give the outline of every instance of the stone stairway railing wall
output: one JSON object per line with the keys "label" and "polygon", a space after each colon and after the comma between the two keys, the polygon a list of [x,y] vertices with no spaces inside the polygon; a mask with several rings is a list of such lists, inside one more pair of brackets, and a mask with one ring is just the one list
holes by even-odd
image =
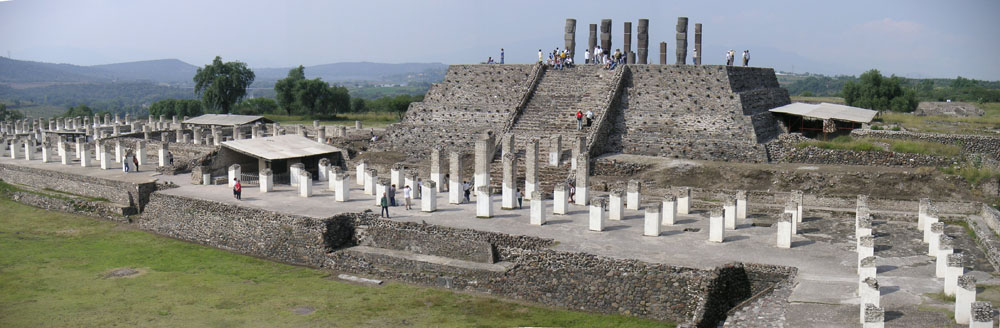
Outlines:
{"label": "stone stairway railing wall", "polygon": [[626,66],[621,66],[612,78],[612,86],[605,99],[603,108],[595,117],[592,128],[587,137],[587,144],[585,148],[589,158],[594,158],[604,153],[608,150],[606,146],[613,127],[613,118],[621,115],[622,95],[624,91],[625,81],[630,78],[630,69]]}

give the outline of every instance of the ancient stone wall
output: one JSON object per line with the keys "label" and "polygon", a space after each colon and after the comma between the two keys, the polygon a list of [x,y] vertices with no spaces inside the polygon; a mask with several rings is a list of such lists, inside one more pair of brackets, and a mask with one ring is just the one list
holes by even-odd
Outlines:
{"label": "ancient stone wall", "polygon": [[902,131],[874,130],[868,129],[856,129],[851,132],[851,137],[861,137],[887,139],[894,139],[930,142],[960,146],[967,153],[971,153],[982,154],[995,161],[1000,161],[1000,137],[973,135],[947,134],[935,133],[922,133]]}
{"label": "ancient stone wall", "polygon": [[986,204],[982,204],[979,218],[972,216],[965,216],[964,218],[970,228],[976,235],[975,241],[985,254],[987,259],[997,271],[1000,271],[1000,237],[998,237],[998,232],[1000,228],[1000,211]]}
{"label": "ancient stone wall", "polygon": [[785,134],[766,145],[770,159],[774,162],[787,163],[823,164],[838,165],[865,165],[888,166],[916,167],[929,166],[948,166],[960,159],[956,158],[949,158],[924,154],[904,153],[878,150],[866,151],[860,151],[840,149],[825,149],[812,146],[800,148],[796,145],[802,142],[811,140],[796,134]]}
{"label": "ancient stone wall", "polygon": [[135,183],[100,178],[56,171],[38,169],[10,164],[0,164],[0,180],[19,185],[31,186],[38,189],[50,189],[82,196],[106,199],[110,202],[135,209],[135,212],[141,212],[147,203],[150,196],[156,189],[155,182]]}

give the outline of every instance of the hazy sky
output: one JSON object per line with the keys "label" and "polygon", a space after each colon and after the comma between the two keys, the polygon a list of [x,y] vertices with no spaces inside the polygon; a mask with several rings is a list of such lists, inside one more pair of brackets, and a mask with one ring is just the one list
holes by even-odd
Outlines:
{"label": "hazy sky", "polygon": [[786,71],[857,75],[870,68],[910,77],[954,77],[958,75],[980,79],[1000,80],[1000,0],[909,1],[855,0],[819,1],[584,1],[383,1],[379,0],[325,1],[244,0],[240,1],[173,1],[0,0],[0,54],[17,59],[89,65],[154,59],[177,58],[200,67],[219,54],[225,60],[241,60],[255,67],[285,67],[346,61],[476,63],[497,55],[503,46],[508,64],[534,62],[538,48],[549,50],[563,46],[563,28],[566,18],[577,18],[577,51],[581,54],[587,44],[588,25],[606,17],[613,20],[613,47],[622,47],[623,22],[650,19],[650,60],[657,61],[659,41],[668,42],[668,58],[673,58],[676,17],[690,17],[689,39],[693,48],[693,23],[704,23],[704,64],[722,64],[726,49],[750,49],[752,66],[767,66]]}

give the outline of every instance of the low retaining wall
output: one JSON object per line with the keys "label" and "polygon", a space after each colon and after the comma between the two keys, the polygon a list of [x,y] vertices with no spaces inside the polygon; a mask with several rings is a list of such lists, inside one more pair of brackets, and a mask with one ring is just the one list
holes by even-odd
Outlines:
{"label": "low retaining wall", "polygon": [[141,212],[148,201],[150,196],[156,189],[155,182],[135,183],[93,177],[56,171],[39,169],[10,164],[0,163],[0,179],[14,184],[29,186],[39,189],[51,189],[78,195],[84,195],[88,197],[103,198],[113,203],[134,208],[136,213]]}
{"label": "low retaining wall", "polygon": [[949,134],[935,133],[920,133],[904,131],[872,130],[870,129],[856,129],[851,132],[852,137],[860,137],[922,141],[962,146],[963,152],[982,154],[987,156],[995,161],[1000,161],[1000,137],[972,135]]}

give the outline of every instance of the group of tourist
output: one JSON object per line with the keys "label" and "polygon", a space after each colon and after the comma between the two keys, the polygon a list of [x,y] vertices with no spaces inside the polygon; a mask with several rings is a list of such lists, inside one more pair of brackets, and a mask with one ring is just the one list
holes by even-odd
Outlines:
{"label": "group of tourist", "polygon": [[592,123],[594,117],[594,113],[590,109],[585,113],[578,110],[575,115],[577,122],[577,129],[578,131],[582,130],[583,126],[584,126],[583,119],[586,118],[586,127],[590,127]]}
{"label": "group of tourist", "polygon": [[600,45],[596,45],[592,53],[588,48],[585,52],[585,61],[587,64],[604,65],[604,68],[609,70],[613,69],[619,65],[627,63],[627,57],[620,49],[616,49],[614,53],[609,53],[603,49]]}
{"label": "group of tourist", "polygon": [[554,69],[561,69],[573,66],[573,61],[571,53],[565,50],[560,51],[558,46],[554,51],[548,54],[548,59],[544,61],[544,56],[543,51],[539,48],[538,55],[538,62],[540,63],[544,62],[548,66],[552,67]]}
{"label": "group of tourist", "polygon": [[[727,52],[726,57],[726,65],[728,66],[732,66],[734,65],[735,57],[735,53],[732,49]],[[749,50],[745,50],[742,55],[742,66],[747,67],[749,63],[750,56],[749,54]]]}
{"label": "group of tourist", "polygon": [[123,167],[123,171],[126,173],[130,172],[134,166],[135,172],[139,172],[139,163],[135,155],[130,156],[127,153],[121,160]]}
{"label": "group of tourist", "polygon": [[[397,188],[395,184],[391,184],[386,192],[383,192],[380,202],[381,209],[380,216],[389,218],[389,207],[398,206],[396,199]],[[411,200],[414,198],[419,198],[421,189],[423,184],[422,179],[418,178],[415,184],[416,191],[408,185],[404,185],[403,190],[403,204],[406,210],[412,209]]]}
{"label": "group of tourist", "polygon": [[504,60],[505,55],[503,47],[502,49],[501,47],[500,52],[499,62],[494,61],[493,57],[491,56],[488,58],[487,63],[488,64],[504,64],[505,62],[505,58]]}

